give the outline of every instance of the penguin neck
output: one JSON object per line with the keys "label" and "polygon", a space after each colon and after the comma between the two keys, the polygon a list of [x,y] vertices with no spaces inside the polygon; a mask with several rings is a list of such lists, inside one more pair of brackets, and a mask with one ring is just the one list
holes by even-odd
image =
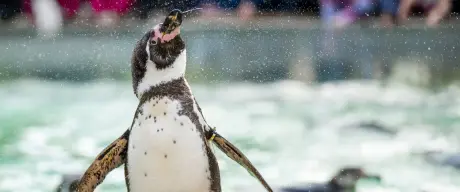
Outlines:
{"label": "penguin neck", "polygon": [[184,49],[178,56],[174,62],[169,66],[165,68],[158,69],[153,61],[147,59],[146,70],[144,76],[140,82],[137,88],[137,98],[141,98],[144,93],[148,92],[158,86],[164,84],[175,81],[176,80],[183,79],[185,74],[186,66],[186,50]]}

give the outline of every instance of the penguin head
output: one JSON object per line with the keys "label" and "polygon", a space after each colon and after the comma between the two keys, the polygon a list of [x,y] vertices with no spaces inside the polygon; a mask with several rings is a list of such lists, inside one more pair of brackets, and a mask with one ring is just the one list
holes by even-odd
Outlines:
{"label": "penguin head", "polygon": [[170,81],[181,77],[184,75],[186,62],[185,55],[185,44],[180,35],[180,28],[182,23],[183,13],[178,10],[172,10],[166,17],[163,23],[158,24],[146,32],[143,36],[137,43],[134,49],[131,61],[133,84],[134,92],[138,98],[152,87],[158,84]]}
{"label": "penguin head", "polygon": [[376,175],[371,175],[365,172],[360,168],[354,167],[346,167],[337,172],[336,175],[331,179],[330,184],[331,185],[335,188],[342,190],[351,190],[355,189],[356,185],[360,179],[367,178],[371,178],[375,179],[380,180],[380,176]]}
{"label": "penguin head", "polygon": [[180,27],[182,23],[183,15],[182,11],[181,11],[177,9],[173,9],[165,19],[161,26],[160,31],[163,34],[161,35],[170,34],[175,30]]}
{"label": "penguin head", "polygon": [[146,35],[147,42],[145,46],[145,50],[149,57],[148,59],[153,62],[159,68],[166,68],[174,62],[174,58],[185,48],[185,44],[180,35],[180,28],[182,23],[183,13],[179,10],[175,9],[168,14],[163,23],[158,24],[148,31]]}

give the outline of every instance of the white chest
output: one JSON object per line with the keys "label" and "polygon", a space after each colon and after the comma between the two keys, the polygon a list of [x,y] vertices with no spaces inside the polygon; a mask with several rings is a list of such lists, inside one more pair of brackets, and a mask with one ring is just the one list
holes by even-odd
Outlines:
{"label": "white chest", "polygon": [[205,144],[195,126],[187,116],[179,116],[178,112],[183,108],[178,101],[173,101],[167,98],[153,99],[145,103],[141,108],[143,113],[138,115],[131,130],[129,141],[128,156],[128,171],[130,179],[130,188],[132,192],[209,192],[210,182],[210,175],[208,159],[205,148]]}

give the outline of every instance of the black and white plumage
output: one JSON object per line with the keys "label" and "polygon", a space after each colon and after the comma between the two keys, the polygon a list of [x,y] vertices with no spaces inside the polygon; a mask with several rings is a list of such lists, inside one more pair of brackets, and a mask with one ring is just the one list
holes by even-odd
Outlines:
{"label": "black and white plumage", "polygon": [[157,25],[153,30],[146,33],[136,46],[133,56],[133,80],[133,85],[140,102],[130,133],[127,157],[128,184],[131,191],[191,191],[221,191],[219,173],[216,159],[205,138],[204,131],[210,130],[205,121],[192,94],[190,87],[184,77],[186,65],[186,52],[185,45],[177,31],[177,35],[167,42],[162,43],[160,30],[161,26]]}
{"label": "black and white plumage", "polygon": [[147,32],[143,36],[137,43],[132,55],[132,73],[134,94],[138,97],[139,103],[131,127],[121,136],[102,151],[87,170],[78,183],[77,192],[84,192],[93,191],[104,179],[109,172],[123,164],[125,165],[125,175],[128,192],[164,191],[173,192],[221,192],[219,167],[217,160],[210,148],[210,140],[218,146],[228,156],[243,166],[262,183],[268,191],[272,191],[261,175],[244,155],[237,148],[216,132],[207,124],[184,76],[186,65],[186,53],[185,44],[180,35],[180,26],[182,22],[182,12],[174,9],[167,17],[163,24],[159,24]]}

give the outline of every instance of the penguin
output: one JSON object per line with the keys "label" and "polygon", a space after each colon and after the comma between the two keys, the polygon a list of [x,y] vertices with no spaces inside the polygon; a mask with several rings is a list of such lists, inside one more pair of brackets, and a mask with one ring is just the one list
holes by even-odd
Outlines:
{"label": "penguin", "polygon": [[303,186],[291,187],[284,187],[279,190],[282,192],[351,192],[356,191],[356,185],[359,179],[366,178],[375,179],[379,181],[381,180],[380,176],[368,174],[364,172],[361,168],[355,167],[345,167],[340,170],[331,180],[325,183],[320,183],[308,184]]}
{"label": "penguin", "polygon": [[135,94],[139,101],[131,126],[119,137],[98,154],[92,163],[78,181],[75,188],[77,192],[92,192],[112,170],[124,164],[125,180],[128,192],[164,191],[175,192],[222,192],[219,165],[210,144],[214,144],[229,157],[241,165],[265,187],[267,191],[273,191],[266,181],[245,155],[234,145],[216,132],[215,128],[208,125],[185,77],[186,61],[186,46],[180,35],[180,28],[184,13],[177,9],[170,12],[164,21],[146,32],[136,44],[131,58],[132,86]]}

